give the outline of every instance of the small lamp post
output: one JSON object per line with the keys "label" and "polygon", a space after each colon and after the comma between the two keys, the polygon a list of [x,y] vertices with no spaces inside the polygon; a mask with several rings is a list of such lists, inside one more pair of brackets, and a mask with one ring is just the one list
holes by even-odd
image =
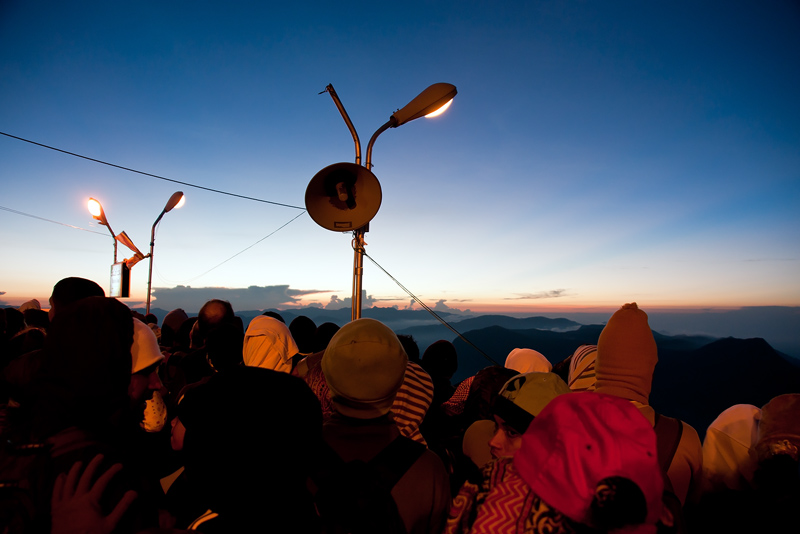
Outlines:
{"label": "small lamp post", "polygon": [[161,212],[153,224],[151,230],[151,234],[149,258],[149,268],[147,294],[146,307],[146,314],[150,313],[151,288],[153,260],[154,242],[155,230],[163,215],[175,208],[180,208],[185,202],[185,197],[183,193],[179,191],[174,193],[170,198]]}
{"label": "small lamp post", "polygon": [[[457,92],[456,86],[448,83],[437,83],[428,87],[401,109],[392,114],[389,120],[374,133],[368,143],[364,165],[367,169],[371,168],[372,148],[378,136],[387,129],[397,127],[424,116],[430,118],[437,116],[444,112],[450,105]],[[364,236],[368,228],[368,224],[358,229],[353,231],[354,264],[353,281],[353,289],[351,301],[351,319],[355,320],[361,317],[362,296],[363,260],[365,242]],[[347,125],[355,142],[356,158],[356,164],[361,164],[361,148],[358,135],[332,85],[328,84],[326,90],[331,96]]]}
{"label": "small lamp post", "polygon": [[108,222],[103,209],[99,201],[93,198],[90,198],[87,204],[88,210],[95,220],[96,220],[101,224],[107,227],[112,236],[114,243],[114,263],[117,264],[117,239],[115,234]]}

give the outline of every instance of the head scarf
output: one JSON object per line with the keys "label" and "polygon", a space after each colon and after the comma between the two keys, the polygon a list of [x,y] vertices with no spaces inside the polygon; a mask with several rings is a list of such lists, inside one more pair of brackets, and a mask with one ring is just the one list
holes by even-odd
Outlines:
{"label": "head scarf", "polygon": [[250,323],[245,334],[243,349],[243,359],[246,366],[270,369],[290,373],[292,368],[291,357],[298,353],[298,348],[287,326],[283,323],[271,317],[262,315],[254,318]]}
{"label": "head scarf", "polygon": [[546,373],[552,371],[552,365],[546,357],[536,350],[525,348],[514,348],[506,358],[505,367],[515,370],[519,373],[540,372]]}
{"label": "head scarf", "polygon": [[709,426],[702,444],[703,458],[702,462],[703,480],[711,491],[729,490],[745,490],[750,488],[757,465],[755,446],[758,436],[758,423],[761,416],[761,410],[755,406],[747,404],[738,404],[724,410]]}
{"label": "head scarf", "polygon": [[132,318],[134,334],[133,344],[131,350],[131,374],[134,374],[147,368],[164,360],[164,356],[161,352],[156,336],[152,329],[141,321],[135,318]]}

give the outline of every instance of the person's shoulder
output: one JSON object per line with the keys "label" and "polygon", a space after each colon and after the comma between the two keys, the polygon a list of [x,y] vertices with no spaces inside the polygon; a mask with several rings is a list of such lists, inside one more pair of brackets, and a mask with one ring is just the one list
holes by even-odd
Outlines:
{"label": "person's shoulder", "polygon": [[416,461],[412,466],[412,469],[417,470],[424,470],[436,475],[442,475],[447,476],[447,471],[444,463],[438,455],[429,449],[425,449]]}
{"label": "person's shoulder", "polygon": [[694,427],[684,421],[681,421],[683,428],[679,445],[678,447],[687,448],[695,452],[700,456],[702,456],[702,444],[698,433]]}

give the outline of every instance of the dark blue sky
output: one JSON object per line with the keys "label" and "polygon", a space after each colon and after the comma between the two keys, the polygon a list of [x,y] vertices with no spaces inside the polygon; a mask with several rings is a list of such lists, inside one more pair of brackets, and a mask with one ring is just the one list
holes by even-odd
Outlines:
{"label": "dark blue sky", "polygon": [[[164,177],[302,208],[305,189],[312,176],[331,163],[354,160],[353,142],[329,95],[317,93],[333,83],[365,146],[369,136],[396,111],[432,82],[452,82],[460,90],[451,108],[438,119],[416,121],[382,134],[374,147],[373,170],[383,185],[383,202],[367,236],[368,254],[423,300],[458,308],[527,310],[545,307],[612,307],[634,299],[644,307],[799,306],[800,196],[800,9],[796,2],[343,2],[297,2],[277,7],[264,2],[87,2],[75,3],[4,0],[0,5],[0,132]],[[4,262],[0,268],[0,298],[10,303],[47,296],[56,280],[73,274],[106,283],[112,250],[107,230],[93,222],[84,207],[89,196],[100,199],[115,232],[126,231],[141,249],[147,249],[151,224],[173,191],[185,190],[187,206],[166,215],[158,230],[153,284],[165,305],[178,304],[188,285],[203,299],[209,286],[234,291],[244,308],[341,301],[349,298],[352,264],[351,236],[321,229],[301,210],[220,195],[109,167],[0,135],[0,212]],[[363,281],[371,302],[408,306],[410,298],[368,261]],[[141,262],[132,273],[133,300],[144,300],[148,267]],[[103,236],[29,217],[24,214],[90,229]]]}

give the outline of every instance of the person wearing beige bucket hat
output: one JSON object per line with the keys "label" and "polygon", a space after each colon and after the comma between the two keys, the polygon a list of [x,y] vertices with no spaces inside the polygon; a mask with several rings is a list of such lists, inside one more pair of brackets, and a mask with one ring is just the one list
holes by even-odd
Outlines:
{"label": "person wearing beige bucket hat", "polygon": [[367,463],[391,446],[395,449],[398,440],[405,442],[405,450],[416,448],[416,452],[407,456],[418,455],[393,486],[390,492],[408,534],[417,533],[440,532],[443,527],[450,501],[450,492],[448,475],[440,458],[422,445],[401,435],[390,411],[396,394],[403,382],[407,360],[407,356],[398,338],[386,325],[374,319],[363,318],[351,322],[341,328],[330,341],[321,360],[321,367],[330,392],[334,412],[323,428],[324,439],[336,455],[345,463],[359,461]]}

